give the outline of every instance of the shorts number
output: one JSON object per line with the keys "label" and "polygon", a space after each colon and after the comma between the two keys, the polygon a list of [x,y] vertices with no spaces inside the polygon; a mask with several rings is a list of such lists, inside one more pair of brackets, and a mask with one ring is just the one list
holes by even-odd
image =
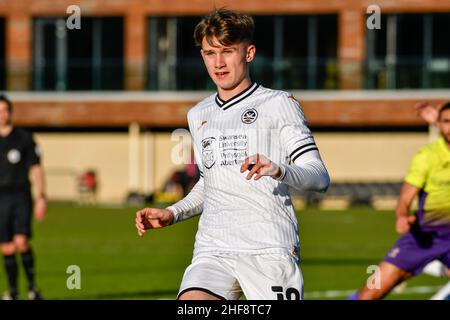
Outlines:
{"label": "shorts number", "polygon": [[287,288],[285,294],[283,288],[280,286],[272,286],[271,288],[273,292],[277,293],[277,300],[300,300],[300,294],[298,290],[294,288]]}

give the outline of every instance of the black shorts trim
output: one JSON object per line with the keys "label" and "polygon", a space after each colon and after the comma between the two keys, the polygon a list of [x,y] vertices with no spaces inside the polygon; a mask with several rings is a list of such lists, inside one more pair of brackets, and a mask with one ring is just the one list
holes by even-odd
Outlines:
{"label": "black shorts trim", "polygon": [[227,300],[227,299],[207,289],[199,287],[189,287],[180,292],[177,296],[177,300],[179,300],[179,297],[183,294],[189,291],[198,290],[198,291],[202,291],[211,295],[215,296],[215,297],[220,299],[221,300]]}

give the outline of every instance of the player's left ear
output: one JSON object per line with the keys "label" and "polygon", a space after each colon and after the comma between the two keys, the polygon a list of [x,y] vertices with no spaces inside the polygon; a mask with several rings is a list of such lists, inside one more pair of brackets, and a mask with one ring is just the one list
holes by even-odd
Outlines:
{"label": "player's left ear", "polygon": [[253,60],[256,52],[256,47],[254,45],[250,44],[249,46],[248,44],[246,56],[246,61],[249,63]]}

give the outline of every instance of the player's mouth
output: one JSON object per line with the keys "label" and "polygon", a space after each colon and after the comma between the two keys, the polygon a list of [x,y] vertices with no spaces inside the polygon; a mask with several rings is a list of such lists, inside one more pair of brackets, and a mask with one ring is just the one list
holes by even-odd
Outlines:
{"label": "player's mouth", "polygon": [[218,79],[223,79],[230,73],[228,72],[216,72],[215,74]]}

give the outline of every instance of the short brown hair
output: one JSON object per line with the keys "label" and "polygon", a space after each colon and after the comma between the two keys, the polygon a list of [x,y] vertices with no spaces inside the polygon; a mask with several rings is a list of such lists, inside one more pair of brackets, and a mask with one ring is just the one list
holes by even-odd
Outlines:
{"label": "short brown hair", "polygon": [[247,15],[222,8],[214,11],[203,17],[203,18],[197,25],[194,32],[194,39],[196,47],[201,47],[204,36],[210,45],[214,45],[211,39],[215,36],[221,45],[228,46],[242,42],[245,42],[249,44],[253,42],[253,36],[255,27],[253,18]]}
{"label": "short brown hair", "polygon": [[7,109],[10,114],[12,113],[13,107],[11,100],[10,100],[6,94],[0,94],[0,102],[4,102],[7,106]]}
{"label": "short brown hair", "polygon": [[440,119],[443,112],[447,110],[450,110],[450,102],[448,102],[444,104],[440,107],[439,112],[438,120],[439,119]]}

